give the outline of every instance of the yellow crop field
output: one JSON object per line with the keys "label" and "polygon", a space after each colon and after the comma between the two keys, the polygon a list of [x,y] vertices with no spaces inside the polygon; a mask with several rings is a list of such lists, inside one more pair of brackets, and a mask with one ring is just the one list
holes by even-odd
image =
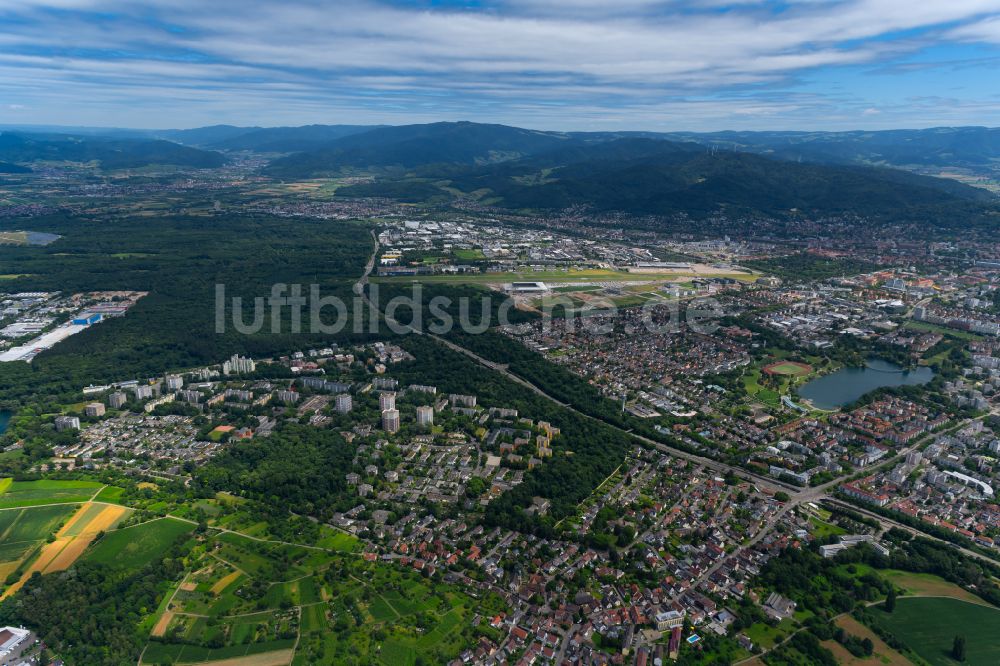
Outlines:
{"label": "yellow crop field", "polygon": [[83,504],[57,533],[54,541],[45,545],[35,560],[26,570],[19,581],[7,589],[0,599],[7,598],[21,588],[34,572],[48,573],[66,570],[79,558],[99,533],[112,528],[132,510],[118,505],[88,502]]}

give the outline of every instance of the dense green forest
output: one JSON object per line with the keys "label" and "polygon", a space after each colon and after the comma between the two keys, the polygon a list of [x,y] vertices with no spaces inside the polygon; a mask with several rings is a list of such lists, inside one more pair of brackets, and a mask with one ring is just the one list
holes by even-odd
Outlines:
{"label": "dense green forest", "polygon": [[799,281],[820,280],[833,277],[849,276],[876,271],[878,266],[864,261],[848,258],[833,259],[805,253],[799,253],[776,258],[752,260],[741,262],[744,266],[764,273],[777,276],[787,281]]}
{"label": "dense green forest", "polygon": [[[987,223],[996,208],[996,197],[976,188],[895,169],[795,162],[741,152],[707,150],[697,145],[644,138],[623,138],[602,142],[560,141],[544,148],[537,146],[493,153],[522,157],[494,163],[484,158],[471,165],[468,153],[452,149],[451,133],[436,143],[435,160],[412,153],[410,141],[361,143],[375,131],[346,138],[341,143],[352,142],[352,148],[327,149],[289,156],[272,164],[271,172],[285,177],[306,175],[360,165],[403,165],[410,170],[386,169],[376,181],[343,187],[335,194],[347,197],[388,197],[406,201],[437,201],[457,190],[510,209],[555,210],[584,205],[599,211],[620,211],[635,215],[685,216],[699,220],[723,210],[735,218],[758,214],[777,217],[857,215],[890,222],[917,221],[935,226],[954,226],[959,212],[963,222]],[[474,140],[461,149],[481,150]]]}
{"label": "dense green forest", "polygon": [[337,432],[288,422],[268,437],[255,441],[252,446],[231,446],[209,463],[194,471],[194,490],[210,498],[220,491],[230,491],[272,506],[283,506],[297,513],[328,519],[333,510],[347,510],[356,502],[356,496],[347,497],[346,471],[350,469],[354,451]]}
{"label": "dense green forest", "polygon": [[[317,344],[352,339],[349,324],[339,336],[291,334],[287,312],[280,332],[243,335],[234,330],[228,310],[225,334],[216,333],[216,284],[225,285],[226,297],[244,297],[244,321],[251,322],[253,298],[270,296],[273,283],[319,284],[321,296],[337,295],[349,300],[351,285],[361,272],[371,248],[368,229],[359,223],[222,214],[212,216],[144,218],[59,215],[31,220],[33,230],[60,234],[63,238],[45,247],[0,246],[0,262],[6,272],[25,276],[4,282],[8,291],[52,290],[67,293],[95,290],[133,290],[150,292],[125,317],[109,320],[72,337],[37,357],[32,364],[0,363],[0,397],[7,405],[68,395],[89,383],[156,375],[166,370],[216,363],[237,352],[260,356],[288,352]],[[14,229],[12,222],[3,222],[0,229]],[[325,311],[323,320],[330,324],[331,311]]]}
{"label": "dense green forest", "polygon": [[381,127],[335,139],[311,151],[296,154],[273,161],[266,171],[275,176],[291,178],[311,177],[349,167],[412,167],[428,164],[463,164],[470,165],[501,160],[555,149],[567,143],[567,137],[556,133],[542,132],[506,126],[465,122],[441,122],[429,124]]}

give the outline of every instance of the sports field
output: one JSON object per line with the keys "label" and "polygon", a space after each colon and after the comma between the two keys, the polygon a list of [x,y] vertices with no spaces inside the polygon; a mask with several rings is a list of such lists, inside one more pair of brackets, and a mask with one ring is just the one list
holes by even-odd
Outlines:
{"label": "sports field", "polygon": [[763,367],[762,372],[772,375],[789,376],[800,376],[808,374],[812,372],[813,368],[808,364],[790,361],[779,361]]}
{"label": "sports field", "polygon": [[954,637],[960,635],[965,637],[967,648],[966,664],[1000,664],[1000,609],[949,598],[915,597],[898,599],[894,613],[884,613],[879,606],[875,610],[877,621],[929,663],[935,666],[947,666],[956,663],[949,656]]}

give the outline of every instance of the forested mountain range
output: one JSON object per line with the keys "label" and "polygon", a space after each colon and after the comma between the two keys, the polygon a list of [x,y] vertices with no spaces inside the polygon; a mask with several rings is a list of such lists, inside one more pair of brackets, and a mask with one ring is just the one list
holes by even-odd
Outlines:
{"label": "forested mountain range", "polygon": [[[265,153],[283,153],[307,151],[332,141],[355,134],[371,131],[372,126],[354,125],[311,125],[300,127],[257,128],[250,131],[235,132],[224,138],[212,137],[208,140],[198,141],[199,146],[207,149],[233,151],[249,151]],[[187,135],[167,136],[173,140],[177,140],[183,143],[189,143]]]}
{"label": "forested mountain range", "polygon": [[221,166],[227,160],[221,153],[199,149],[164,140],[129,138],[115,138],[50,134],[27,134],[5,131],[0,134],[0,160],[11,163],[43,161],[99,162],[102,167],[107,169],[140,167],[152,164],[163,164],[199,168],[209,168]]}
{"label": "forested mountain range", "polygon": [[490,125],[466,122],[442,123],[378,128],[332,141],[315,150],[289,156],[272,162],[267,171],[273,175],[294,177],[317,174],[346,167],[362,168],[381,167],[415,167],[430,164],[450,164],[471,165],[501,162],[557,149],[571,143],[584,143],[562,134],[522,129],[500,125]]}
{"label": "forested mountain range", "polygon": [[918,130],[853,131],[849,132],[731,132],[666,134],[665,138],[691,141],[704,145],[739,151],[765,153],[784,159],[847,164],[881,164],[902,167],[910,166],[931,167],[960,167],[978,169],[994,169],[1000,154],[1000,128],[976,127],[944,127]]}
{"label": "forested mountain range", "polygon": [[997,197],[989,191],[949,179],[916,174],[951,167],[989,175],[1000,157],[1000,130],[976,127],[868,132],[720,132],[712,134],[631,132],[554,132],[468,122],[442,122],[399,126],[319,125],[268,128],[220,125],[187,130],[109,130],[106,136],[93,129],[73,135],[0,133],[0,161],[23,165],[38,160],[98,161],[103,168],[129,168],[157,163],[200,168],[223,165],[228,152],[256,152],[272,156],[263,173],[279,179],[290,180],[369,173],[375,176],[374,182],[343,187],[335,195],[349,197],[379,196],[411,202],[445,202],[460,197],[511,209],[558,210],[580,204],[599,211],[702,217],[721,210],[737,214],[826,216],[851,213],[867,217],[946,224],[992,223],[997,213]]}
{"label": "forested mountain range", "polygon": [[[367,147],[431,136],[436,130],[464,127],[479,128],[482,135],[493,134],[487,141],[497,141],[507,134],[534,135],[545,146],[554,137],[568,142],[595,143],[627,138],[659,139],[691,143],[730,151],[762,153],[783,159],[826,163],[994,169],[1000,156],[1000,128],[969,126],[867,131],[758,131],[668,132],[632,131],[602,132],[548,132],[474,123],[433,123],[425,125],[388,126],[353,124],[318,124],[296,127],[275,127],[218,125],[178,130],[147,130],[137,129],[39,126],[0,126],[0,130],[26,134],[59,134],[86,137],[100,136],[121,139],[162,139],[205,149],[292,153]],[[364,134],[366,138],[353,142],[335,144],[344,137]],[[502,147],[490,148],[502,155]],[[508,154],[530,154],[516,150]]]}
{"label": "forested mountain range", "polygon": [[668,215],[681,213],[700,218],[721,209],[742,213],[835,215],[847,213],[888,218],[913,217],[945,222],[950,216],[977,215],[994,205],[995,197],[990,192],[951,180],[922,176],[903,170],[854,164],[812,162],[704,146],[691,141],[672,141],[651,137],[532,132],[509,127],[466,123],[441,123],[375,130],[333,141],[323,148],[274,160],[265,171],[278,178],[306,178],[369,169],[378,175],[374,182],[342,188],[336,194],[349,197],[380,196],[415,202],[445,200],[458,194],[514,209],[555,210],[583,204],[597,210]]}

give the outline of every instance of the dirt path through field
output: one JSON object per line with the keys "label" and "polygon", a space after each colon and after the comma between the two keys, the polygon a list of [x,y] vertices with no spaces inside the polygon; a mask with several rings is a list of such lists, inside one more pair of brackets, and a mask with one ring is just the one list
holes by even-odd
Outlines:
{"label": "dirt path through field", "polygon": [[213,595],[218,595],[235,580],[242,575],[240,571],[233,571],[215,583],[210,590]]}
{"label": "dirt path through field", "polygon": [[174,615],[172,611],[166,610],[161,616],[153,628],[151,634],[154,637],[160,637],[164,636]]}
{"label": "dirt path through field", "polygon": [[289,649],[220,660],[200,662],[178,662],[177,666],[218,666],[286,666],[291,663],[294,656],[294,650]]}

